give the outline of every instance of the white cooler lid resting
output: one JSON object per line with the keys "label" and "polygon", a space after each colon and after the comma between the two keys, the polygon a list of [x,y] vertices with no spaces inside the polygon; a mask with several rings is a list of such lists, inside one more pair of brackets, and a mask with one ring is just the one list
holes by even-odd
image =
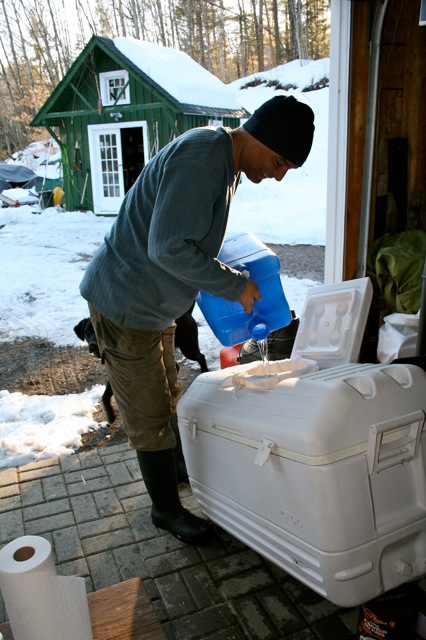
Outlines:
{"label": "white cooler lid resting", "polygon": [[366,277],[331,285],[315,287],[308,291],[291,355],[292,359],[300,357],[316,361],[321,369],[333,367],[358,361],[360,349],[373,294],[373,288],[370,278]]}

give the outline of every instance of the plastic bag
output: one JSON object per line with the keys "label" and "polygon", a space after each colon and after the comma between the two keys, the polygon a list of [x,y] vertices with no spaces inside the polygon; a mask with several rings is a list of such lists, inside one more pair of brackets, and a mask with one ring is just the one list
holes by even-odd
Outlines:
{"label": "plastic bag", "polygon": [[379,329],[378,339],[377,358],[381,363],[389,363],[398,358],[415,356],[416,352],[419,322],[420,311],[416,314],[410,314],[394,313],[389,315],[384,318],[384,323]]}
{"label": "plastic bag", "polygon": [[422,288],[422,275],[425,263],[426,251],[426,232],[417,230],[398,233],[387,233],[373,243],[369,249],[367,265],[367,275],[371,277],[376,287],[375,299],[380,301],[380,305],[385,313],[408,314],[415,314],[420,308]]}
{"label": "plastic bag", "polygon": [[293,359],[286,359],[268,363],[268,374],[265,374],[264,364],[252,363],[236,373],[232,377],[232,384],[235,388],[272,389],[282,380],[290,378],[298,378],[309,373],[313,373],[319,370],[318,362],[311,360],[298,357]]}

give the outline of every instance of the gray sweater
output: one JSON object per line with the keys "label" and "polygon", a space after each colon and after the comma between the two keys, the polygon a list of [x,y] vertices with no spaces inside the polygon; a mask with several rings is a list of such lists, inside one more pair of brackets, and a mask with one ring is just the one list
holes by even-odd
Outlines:
{"label": "gray sweater", "polygon": [[103,244],[87,267],[80,288],[82,296],[113,322],[137,329],[164,329],[189,308],[200,289],[231,301],[237,300],[244,290],[247,282],[246,277],[216,260],[225,235],[230,204],[238,183],[239,175],[234,176],[233,147],[230,134],[223,127],[192,129],[168,144],[146,165],[134,185],[125,196],[117,218]]}

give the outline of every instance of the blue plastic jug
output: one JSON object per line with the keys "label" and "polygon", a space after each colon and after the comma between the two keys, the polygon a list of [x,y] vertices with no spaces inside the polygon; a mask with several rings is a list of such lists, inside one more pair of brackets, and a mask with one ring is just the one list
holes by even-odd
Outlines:
{"label": "blue plastic jug", "polygon": [[262,298],[261,302],[255,302],[252,313],[247,315],[240,303],[228,301],[201,290],[197,297],[197,302],[206,320],[214,334],[223,346],[234,346],[252,338],[259,340],[267,338],[270,332],[289,325],[292,320],[292,315],[284,293],[280,277],[280,262],[278,257],[262,242],[250,232],[226,237],[218,257],[220,261],[239,271],[248,273],[248,277],[258,285]]}

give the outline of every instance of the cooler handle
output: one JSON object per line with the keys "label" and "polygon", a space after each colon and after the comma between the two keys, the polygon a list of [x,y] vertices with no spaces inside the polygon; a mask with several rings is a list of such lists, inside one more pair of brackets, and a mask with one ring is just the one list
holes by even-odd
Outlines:
{"label": "cooler handle", "polygon": [[[406,463],[414,459],[418,456],[421,435],[425,419],[425,413],[420,410],[391,420],[371,425],[367,450],[367,458],[369,474],[379,473],[384,470],[400,464]],[[396,432],[400,430],[400,435]]]}

